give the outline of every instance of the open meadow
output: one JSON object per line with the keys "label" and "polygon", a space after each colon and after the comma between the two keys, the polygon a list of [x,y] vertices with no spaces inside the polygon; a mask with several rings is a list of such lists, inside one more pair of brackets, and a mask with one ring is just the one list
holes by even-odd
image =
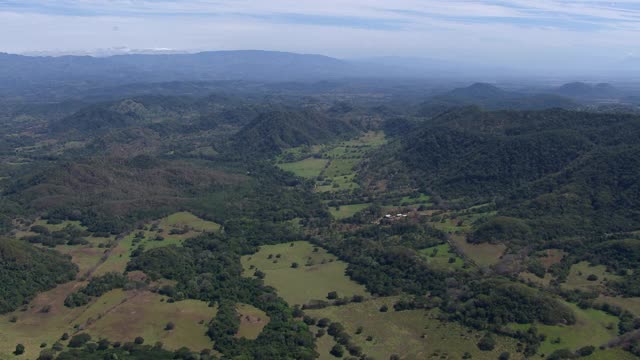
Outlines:
{"label": "open meadow", "polygon": [[305,241],[298,241],[290,243],[262,246],[259,252],[242,257],[242,263],[245,270],[245,276],[253,276],[257,268],[265,274],[265,284],[274,287],[282,298],[292,305],[303,305],[315,300],[326,300],[328,292],[336,291],[339,297],[358,295],[368,296],[367,292],[363,286],[354,282],[345,275],[347,264],[339,260],[333,255],[328,253],[323,249]]}

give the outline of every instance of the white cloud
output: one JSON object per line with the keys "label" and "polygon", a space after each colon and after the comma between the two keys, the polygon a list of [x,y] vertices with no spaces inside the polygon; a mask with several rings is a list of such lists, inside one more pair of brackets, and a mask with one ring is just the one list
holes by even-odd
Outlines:
{"label": "white cloud", "polygon": [[59,0],[55,2],[30,0],[7,0],[0,3],[0,51],[19,52],[38,50],[74,50],[125,46],[131,48],[165,48],[189,50],[254,49],[268,49],[325,54],[342,57],[361,57],[379,55],[425,56],[449,59],[461,58],[482,62],[515,63],[537,65],[576,61],[595,62],[604,57],[612,61],[638,50],[637,40],[640,26],[640,8],[635,1],[628,0],[609,3],[598,1],[522,0],[482,1],[460,0],[332,0],[317,1],[293,0],[220,0],[216,1],[194,0]]}

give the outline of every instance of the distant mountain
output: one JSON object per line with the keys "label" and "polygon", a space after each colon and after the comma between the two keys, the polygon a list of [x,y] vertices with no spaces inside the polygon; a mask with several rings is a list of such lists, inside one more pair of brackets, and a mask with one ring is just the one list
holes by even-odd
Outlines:
{"label": "distant mountain", "polygon": [[119,111],[118,109],[108,108],[98,105],[94,105],[79,111],[69,116],[50,124],[50,129],[54,132],[59,132],[78,131],[84,133],[94,133],[116,128],[123,128],[132,126],[142,120],[142,117],[134,111]]}
{"label": "distant mountain", "polygon": [[507,91],[490,84],[484,83],[475,83],[468,87],[455,89],[446,93],[434,96],[421,104],[419,111],[420,115],[427,116],[434,115],[455,107],[474,105],[491,110],[509,109],[526,110],[536,110],[554,108],[574,109],[578,105],[572,100],[558,95],[550,94],[524,94]]}
{"label": "distant mountain", "polygon": [[206,52],[191,54],[143,54],[121,55],[100,58],[87,56],[33,57],[0,53],[0,94],[18,90],[34,89],[38,86],[51,87],[62,86],[83,86],[88,89],[97,87],[112,86],[142,82],[181,81],[238,80],[266,81],[300,81],[352,77],[371,75],[384,76],[384,72],[370,66],[362,66],[322,55],[309,55],[281,52],[245,50],[247,51],[228,51]]}
{"label": "distant mountain", "polygon": [[613,86],[607,83],[589,84],[582,82],[571,82],[563,85],[553,90],[554,93],[564,96],[575,98],[584,98],[607,97],[614,97],[619,95],[619,91]]}

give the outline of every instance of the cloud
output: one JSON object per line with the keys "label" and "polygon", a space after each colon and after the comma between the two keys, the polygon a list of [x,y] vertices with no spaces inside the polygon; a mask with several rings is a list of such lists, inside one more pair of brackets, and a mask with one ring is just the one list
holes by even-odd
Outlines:
{"label": "cloud", "polygon": [[578,0],[335,0],[314,1],[294,0],[91,0],[0,0],[0,51],[19,52],[35,50],[72,50],[126,46],[132,48],[166,48],[188,50],[211,50],[248,48],[320,53],[342,57],[362,57],[378,55],[424,56],[506,64],[517,62],[536,66],[540,64],[595,62],[607,57],[610,61],[638,51],[637,39],[640,34],[640,4],[635,0],[614,1]]}

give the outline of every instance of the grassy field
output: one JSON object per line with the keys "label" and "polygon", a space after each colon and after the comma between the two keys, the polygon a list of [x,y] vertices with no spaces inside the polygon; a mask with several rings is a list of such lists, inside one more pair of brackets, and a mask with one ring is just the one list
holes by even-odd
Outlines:
{"label": "grassy field", "polygon": [[277,164],[282,170],[292,172],[296,175],[304,178],[313,179],[319,176],[325,167],[329,160],[316,158],[311,157],[300,161],[288,163],[283,163]]}
{"label": "grassy field", "polygon": [[[515,351],[516,341],[510,338],[497,337],[498,345],[492,352],[483,352],[478,349],[476,344],[483,334],[454,323],[442,322],[436,319],[437,311],[416,310],[397,312],[392,310],[383,313],[378,310],[383,305],[387,305],[392,309],[391,305],[395,302],[397,298],[379,298],[361,303],[353,303],[348,305],[314,310],[308,310],[304,312],[316,318],[326,317],[334,321],[341,322],[356,344],[362,347],[364,353],[376,359],[387,359],[394,354],[398,354],[404,359],[461,359],[464,353],[469,352],[476,359],[496,359],[501,352],[509,351],[514,359],[521,359]],[[318,346],[318,350],[322,359],[330,359],[331,355],[326,354],[332,345],[331,339],[322,339]],[[363,329],[362,334],[355,334],[359,326]],[[368,336],[372,337],[371,341],[367,341]]]}
{"label": "grassy field", "polygon": [[220,225],[214,222],[210,221],[204,220],[188,212],[179,212],[170,215],[164,218],[159,221],[159,225],[162,227],[169,227],[178,228],[187,227],[196,231],[201,232],[214,232],[220,230]]}
{"label": "grassy field", "polygon": [[466,257],[472,261],[477,265],[481,267],[487,267],[495,264],[499,262],[506,249],[506,246],[502,244],[496,244],[496,245],[487,243],[481,244],[469,244],[466,240],[465,236],[457,235],[452,237],[452,241],[460,252],[461,251],[464,255]]}
{"label": "grassy field", "polygon": [[636,316],[640,316],[640,297],[631,297],[629,298],[600,295],[597,300],[598,303],[606,303],[618,306],[632,313]]}
{"label": "grassy field", "polygon": [[[209,308],[206,303],[192,300],[171,304],[160,301],[161,296],[147,291],[130,291],[114,290],[96,299],[86,306],[71,309],[64,306],[64,299],[85,284],[84,279],[114,271],[122,273],[130,259],[131,252],[142,244],[146,250],[156,247],[182,243],[186,239],[205,231],[217,231],[220,225],[196,217],[189,213],[177,213],[146,225],[144,229],[129,234],[119,241],[114,238],[86,237],[89,243],[85,245],[63,245],[55,247],[57,251],[70,255],[79,268],[78,280],[61,285],[49,291],[40,294],[21,310],[0,316],[0,359],[12,358],[11,353],[18,342],[26,346],[26,355],[19,357],[24,359],[35,358],[40,351],[40,344],[45,343],[50,346],[65,332],[71,334],[83,329],[96,338],[105,337],[114,341],[131,341],[137,336],[143,336],[148,343],[162,341],[167,349],[175,349],[186,345],[194,350],[212,347],[211,340],[205,335],[206,325],[215,314],[215,309]],[[47,224],[41,219],[33,224],[46,226],[52,231],[61,229],[70,224],[81,227],[77,222],[65,222],[61,224]],[[170,229],[182,229],[185,225],[190,229],[186,233],[170,235]],[[164,327],[169,320],[176,324],[175,330],[165,331]],[[139,231],[145,236],[141,239],[134,239]],[[98,247],[106,244],[115,245],[112,247]],[[155,240],[158,235],[164,236],[162,240]],[[11,318],[16,318],[17,322],[10,322]]]}
{"label": "grassy field", "polygon": [[429,195],[423,194],[418,195],[420,196],[405,196],[400,199],[399,205],[402,206],[416,207],[424,204],[425,205],[429,205],[430,203],[431,198]]}
{"label": "grassy field", "polygon": [[[280,168],[286,171],[290,171],[299,176],[310,179],[317,178],[322,179],[316,182],[316,192],[333,192],[357,189],[359,186],[355,180],[356,173],[354,168],[360,163],[369,151],[384,144],[386,140],[383,132],[368,132],[358,138],[334,144],[310,147],[304,146],[288,150],[276,159]],[[298,160],[291,162],[283,162],[286,158]]]}
{"label": "grassy field", "polygon": [[554,278],[552,274],[546,273],[544,277],[545,278],[541,278],[532,273],[528,272],[520,272],[519,277],[527,282],[532,282],[532,283],[544,286],[549,286],[550,282]]}
{"label": "grassy field", "polygon": [[367,203],[365,204],[359,204],[341,205],[337,211],[335,207],[330,207],[329,210],[332,216],[337,219],[343,219],[348,218],[352,216],[358,212],[371,205]]}
{"label": "grassy field", "polygon": [[[606,285],[605,284],[606,280],[618,280],[620,277],[614,274],[607,272],[605,265],[591,266],[588,262],[583,261],[572,266],[565,282],[561,285],[568,289],[576,289],[586,291],[590,291],[594,290],[599,291],[605,289]],[[597,280],[591,281],[587,279],[591,275],[597,275]]]}
{"label": "grassy field", "polygon": [[[420,250],[420,254],[427,260],[427,263],[435,268],[445,270],[459,270],[463,268],[464,264],[464,260],[454,252],[452,252],[451,246],[447,243]],[[453,258],[453,262],[449,261]]]}
{"label": "grassy field", "polygon": [[[84,307],[68,308],[63,305],[64,300],[68,294],[80,287],[82,283],[71,282],[39,295],[29,305],[27,311],[20,311],[0,316],[0,359],[12,358],[11,353],[18,342],[24,344],[27,351],[23,359],[34,359],[41,350],[40,343],[46,343],[49,347],[66,332],[72,335],[79,332],[87,332],[95,339],[106,338],[112,341],[132,341],[137,336],[142,336],[147,343],[163,342],[165,348],[174,349],[187,346],[194,350],[212,347],[211,341],[206,335],[206,325],[215,315],[215,308],[210,308],[206,302],[189,300],[173,303],[162,302],[160,295],[146,291],[132,291],[112,290]],[[169,321],[174,322],[176,329],[169,331],[163,330]],[[47,305],[51,307],[47,313],[41,311]],[[14,316],[18,318],[15,323],[8,321]]]}
{"label": "grassy field", "polygon": [[[292,305],[297,304],[305,304],[313,300],[324,300],[329,292],[336,290],[339,296],[367,295],[365,288],[349,279],[345,274],[347,264],[341,261],[321,248],[316,251],[313,245],[304,241],[264,246],[255,254],[242,257],[242,263],[245,270],[245,276],[252,276],[256,268],[266,273],[265,284],[276,288],[279,295]],[[292,263],[297,263],[299,268],[292,268]]]}
{"label": "grassy field", "polygon": [[590,356],[579,358],[585,360],[636,360],[639,358],[628,352],[623,350],[619,348],[612,348],[614,349],[597,350]]}
{"label": "grassy field", "polygon": [[[206,334],[208,322],[216,315],[216,309],[208,306],[206,302],[194,300],[188,300],[172,303],[161,301],[162,296],[148,291],[126,293],[126,300],[113,307],[106,308],[106,312],[92,319],[86,318],[88,324],[84,331],[90,334],[95,338],[107,338],[113,341],[131,341],[138,336],[142,336],[148,344],[153,344],[158,341],[162,342],[167,349],[177,349],[185,345],[195,351],[212,348],[213,343]],[[105,297],[114,296],[124,293],[120,290],[114,290],[111,294],[107,293],[96,302],[100,303]],[[174,330],[165,330],[167,322],[173,322],[175,326]]]}
{"label": "grassy field", "polygon": [[[536,325],[539,332],[546,335],[546,340],[540,345],[539,354],[550,355],[553,351],[564,348],[576,350],[584,346],[592,345],[597,347],[606,343],[617,336],[617,328],[618,318],[597,310],[592,309],[584,310],[571,303],[565,303],[575,312],[577,320],[576,324],[569,326],[560,325],[554,326],[539,324]],[[531,325],[513,325],[514,328],[527,329]]]}
{"label": "grassy field", "polygon": [[256,339],[260,334],[265,326],[269,323],[270,319],[265,312],[250,305],[246,304],[237,304],[236,309],[240,317],[240,325],[236,336],[248,339]]}

